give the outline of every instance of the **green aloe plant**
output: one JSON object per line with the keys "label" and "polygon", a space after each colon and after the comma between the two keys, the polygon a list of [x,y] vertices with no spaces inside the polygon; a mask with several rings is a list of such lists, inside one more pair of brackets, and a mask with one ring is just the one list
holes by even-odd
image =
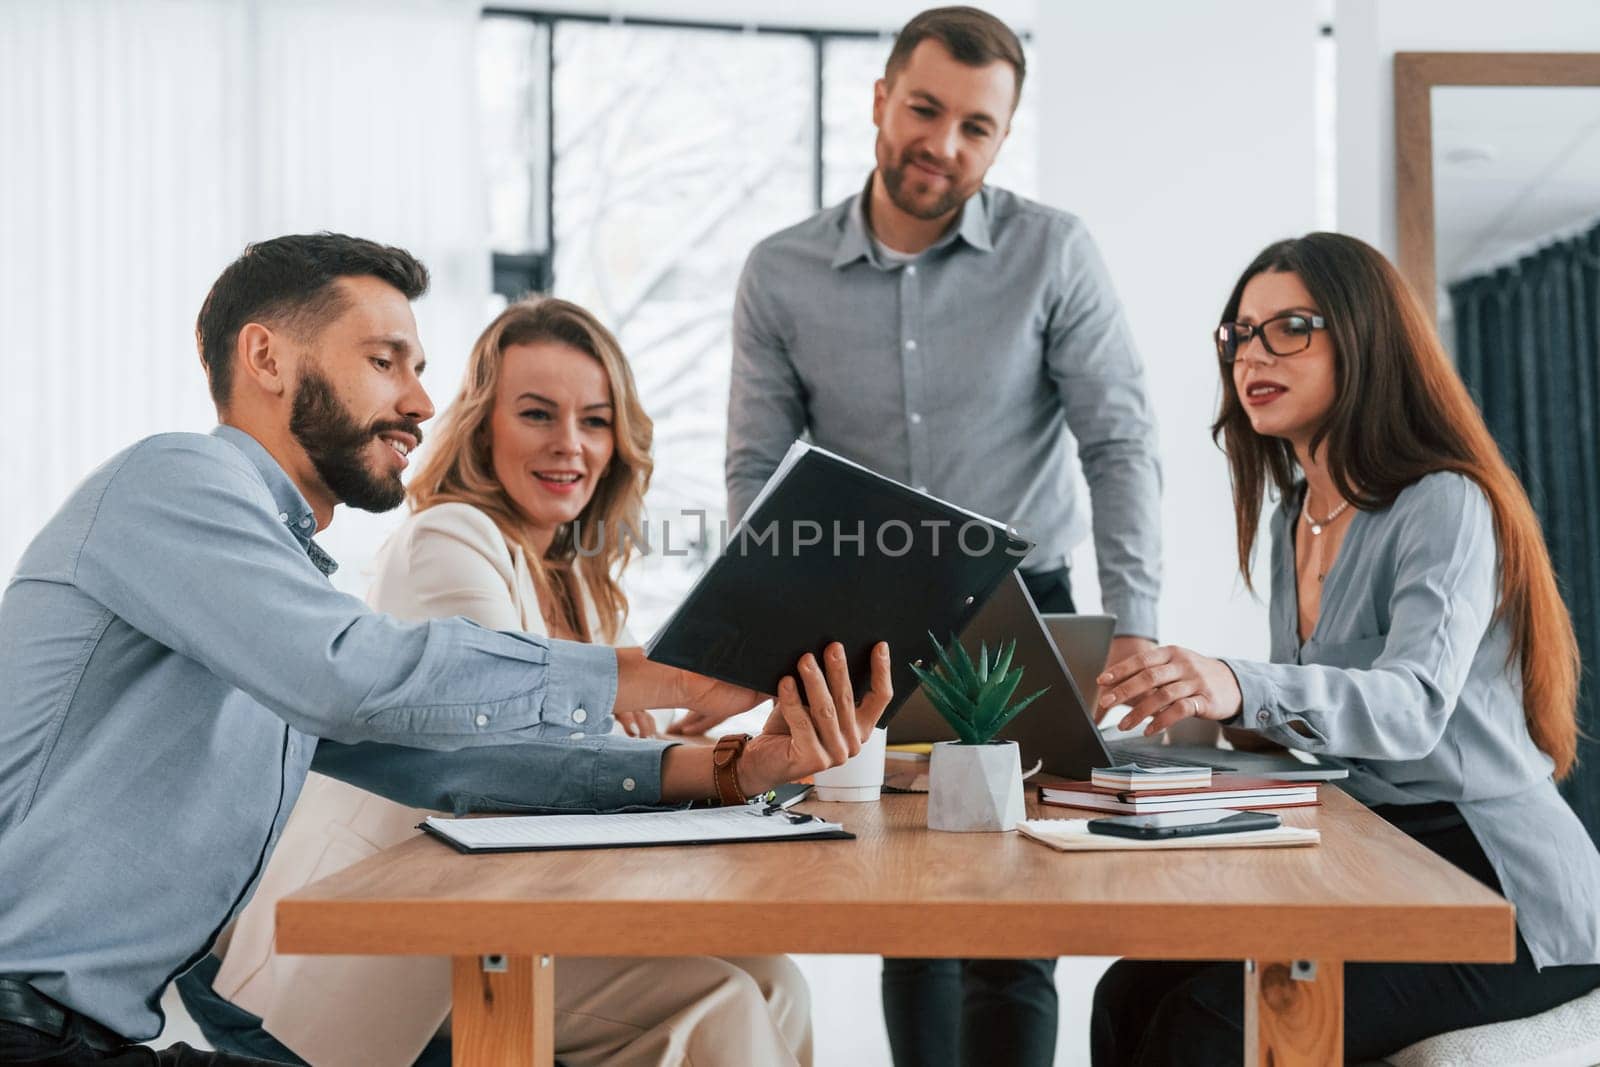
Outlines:
{"label": "green aloe plant", "polygon": [[1009,702],[1022,680],[1023,668],[1010,669],[1016,642],[1011,640],[998,648],[991,662],[986,642],[982,644],[976,664],[954,634],[947,646],[941,646],[931,632],[930,637],[938,653],[938,663],[931,669],[924,669],[916,663],[910,665],[930,701],[957,734],[962,744],[980,745],[989,743],[1006,724],[1048,690],[1048,686],[1013,704]]}

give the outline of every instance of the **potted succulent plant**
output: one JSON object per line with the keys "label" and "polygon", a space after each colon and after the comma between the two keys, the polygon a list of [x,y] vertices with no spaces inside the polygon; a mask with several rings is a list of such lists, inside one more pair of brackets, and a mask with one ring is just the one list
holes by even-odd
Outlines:
{"label": "potted succulent plant", "polygon": [[939,660],[930,670],[915,662],[912,667],[930,701],[960,739],[934,744],[930,758],[928,817],[929,829],[953,831],[1010,831],[1025,816],[1019,749],[1015,742],[994,740],[999,731],[1047,690],[1042,689],[1014,703],[1010,702],[1022,679],[1023,669],[1011,667],[1016,641],[1001,645],[991,662],[987,645],[983,643],[976,663],[955,636],[945,648],[931,635]]}

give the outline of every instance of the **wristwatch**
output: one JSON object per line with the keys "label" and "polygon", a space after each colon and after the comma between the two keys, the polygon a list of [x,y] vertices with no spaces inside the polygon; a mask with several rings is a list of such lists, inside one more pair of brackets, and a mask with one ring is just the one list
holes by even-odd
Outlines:
{"label": "wristwatch", "polygon": [[748,797],[739,784],[737,776],[737,763],[752,735],[748,734],[724,735],[719,739],[713,751],[713,770],[716,801],[723,806],[732,806],[746,804]]}

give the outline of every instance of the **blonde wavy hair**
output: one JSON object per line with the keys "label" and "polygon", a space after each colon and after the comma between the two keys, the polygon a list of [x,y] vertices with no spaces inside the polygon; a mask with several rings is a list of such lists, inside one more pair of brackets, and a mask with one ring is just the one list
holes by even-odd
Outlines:
{"label": "blonde wavy hair", "polygon": [[[652,475],[653,424],[640,403],[632,372],[617,340],[589,311],[568,301],[545,297],[514,302],[490,323],[473,346],[462,388],[441,418],[426,455],[408,486],[408,499],[414,513],[448,501],[468,504],[490,515],[508,541],[522,546],[542,605],[553,603],[574,633],[583,641],[594,640],[577,591],[586,588],[595,606],[603,640],[614,643],[628,614],[628,601],[619,581],[634,552],[633,542],[618,535],[624,524],[631,530],[641,529],[643,499]],[[541,341],[562,343],[594,357],[603,367],[609,383],[613,408],[614,455],[577,521],[563,525],[542,557],[532,546],[527,521],[495,476],[491,456],[491,422],[506,348]],[[579,533],[584,530],[583,551],[579,552]]]}

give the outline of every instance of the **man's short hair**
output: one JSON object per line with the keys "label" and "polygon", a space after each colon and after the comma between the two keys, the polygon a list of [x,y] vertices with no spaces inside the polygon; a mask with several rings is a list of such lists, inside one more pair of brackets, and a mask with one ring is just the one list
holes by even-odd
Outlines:
{"label": "man's short hair", "polygon": [[1020,40],[1004,22],[989,13],[970,6],[948,6],[923,11],[910,20],[897,35],[885,68],[885,79],[891,82],[909,61],[914,50],[924,39],[938,40],[958,62],[975,67],[982,67],[998,61],[1009,63],[1015,72],[1015,93],[1013,105],[1019,100],[1026,71],[1026,60]]}
{"label": "man's short hair", "polygon": [[213,285],[201,309],[196,324],[197,344],[208,375],[211,394],[219,410],[226,409],[231,393],[234,351],[240,329],[250,322],[264,323],[304,339],[345,311],[348,302],[336,282],[341,277],[373,276],[391,285],[413,301],[426,291],[430,280],[426,268],[407,251],[360,238],[327,232],[284,236],[248,245],[242,255],[225,269]]}

